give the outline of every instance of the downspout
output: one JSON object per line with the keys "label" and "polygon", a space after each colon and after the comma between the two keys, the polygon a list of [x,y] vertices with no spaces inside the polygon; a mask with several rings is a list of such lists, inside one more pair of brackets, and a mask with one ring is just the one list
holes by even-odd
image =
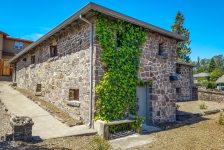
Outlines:
{"label": "downspout", "polygon": [[15,62],[14,67],[14,82],[16,82],[16,73],[17,67],[16,66],[17,64]]}
{"label": "downspout", "polygon": [[89,24],[90,30],[90,67],[89,65],[90,69],[90,96],[89,107],[90,105],[89,110],[89,121],[88,125],[90,129],[92,126],[92,76],[93,72],[92,74],[93,70],[92,64],[93,62],[93,24],[88,20],[82,17],[82,15],[80,15],[79,18],[85,22]]}

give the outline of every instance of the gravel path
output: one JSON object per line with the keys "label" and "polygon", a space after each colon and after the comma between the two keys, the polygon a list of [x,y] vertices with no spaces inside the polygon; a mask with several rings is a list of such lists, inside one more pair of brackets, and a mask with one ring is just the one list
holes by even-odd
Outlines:
{"label": "gravel path", "polygon": [[[0,138],[3,136],[5,136],[5,134],[10,132],[11,131],[10,120],[9,122],[10,116],[5,112],[5,108],[4,106],[1,102],[0,100]],[[0,140],[1,142],[1,138]]]}

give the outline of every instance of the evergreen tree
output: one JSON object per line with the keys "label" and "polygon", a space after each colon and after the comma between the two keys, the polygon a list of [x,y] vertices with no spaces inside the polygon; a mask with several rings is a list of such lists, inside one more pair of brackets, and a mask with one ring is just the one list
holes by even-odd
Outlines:
{"label": "evergreen tree", "polygon": [[213,57],[210,61],[208,70],[209,72],[210,73],[216,69],[216,63]]}
{"label": "evergreen tree", "polygon": [[210,80],[214,82],[220,77],[223,75],[223,70],[219,68],[215,68],[210,74]]}
{"label": "evergreen tree", "polygon": [[176,15],[174,24],[172,26],[172,32],[176,33],[182,36],[184,36],[188,39],[187,41],[179,42],[177,45],[177,58],[179,61],[186,62],[190,62],[190,58],[189,56],[191,52],[191,48],[189,47],[190,43],[190,39],[189,38],[190,34],[189,30],[184,27],[184,17],[182,13],[178,11]]}

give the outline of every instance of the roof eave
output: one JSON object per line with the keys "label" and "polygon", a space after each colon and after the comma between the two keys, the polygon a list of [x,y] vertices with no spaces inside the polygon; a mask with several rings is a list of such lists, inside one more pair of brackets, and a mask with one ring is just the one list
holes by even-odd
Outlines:
{"label": "roof eave", "polygon": [[184,65],[192,67],[196,67],[196,66],[190,63],[181,62],[177,61],[176,64]]}
{"label": "roof eave", "polygon": [[183,41],[187,40],[187,38],[174,33],[163,29],[150,24],[136,19],[120,13],[107,8],[96,4],[91,2],[89,3],[78,11],[73,15],[57,26],[50,31],[42,37],[35,42],[31,44],[27,47],[25,49],[10,60],[9,59],[9,63],[15,63],[17,59],[23,55],[24,54],[28,52],[28,51],[36,46],[62,29],[79,18],[79,15],[84,14],[91,10],[94,10],[119,19],[138,25],[153,31],[161,34],[175,39],[178,41]]}
{"label": "roof eave", "polygon": [[31,44],[27,47],[21,52],[16,55],[16,56],[9,60],[9,63],[15,63],[16,60],[21,56],[26,53],[32,48],[36,46],[42,42],[56,33],[65,27],[70,23],[71,23],[75,20],[79,18],[79,15],[89,11],[90,9],[91,11],[92,3],[90,3],[78,11],[76,12],[78,13],[76,13],[70,17],[54,28],[39,39],[33,43]]}

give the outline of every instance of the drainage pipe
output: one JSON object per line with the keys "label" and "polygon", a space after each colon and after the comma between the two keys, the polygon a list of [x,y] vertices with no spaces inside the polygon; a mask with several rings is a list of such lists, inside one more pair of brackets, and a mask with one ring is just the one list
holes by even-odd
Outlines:
{"label": "drainage pipe", "polygon": [[90,30],[90,67],[89,65],[90,69],[90,96],[89,107],[90,105],[89,110],[89,121],[88,125],[90,129],[92,126],[92,76],[93,72],[92,74],[93,70],[92,64],[93,60],[93,25],[90,21],[85,18],[81,17],[83,16],[81,15],[78,17],[85,22],[89,24]]}

